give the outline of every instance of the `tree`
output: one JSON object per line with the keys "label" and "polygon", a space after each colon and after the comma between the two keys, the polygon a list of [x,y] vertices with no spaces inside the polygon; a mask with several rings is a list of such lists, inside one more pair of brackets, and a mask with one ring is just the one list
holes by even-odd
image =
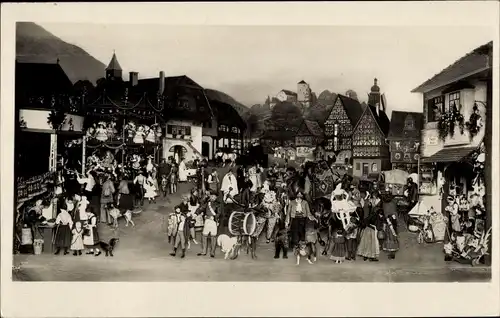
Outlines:
{"label": "tree", "polygon": [[326,120],[326,116],[328,116],[328,108],[322,103],[317,103],[310,108],[309,109],[306,117],[308,120],[315,121],[321,124]]}
{"label": "tree", "polygon": [[346,91],[345,95],[350,98],[355,100],[359,100],[358,99],[357,93],[354,90],[350,89]]}
{"label": "tree", "polygon": [[303,118],[300,108],[292,103],[288,102],[280,102],[272,109],[270,121],[278,128],[289,128],[293,129],[299,126]]}

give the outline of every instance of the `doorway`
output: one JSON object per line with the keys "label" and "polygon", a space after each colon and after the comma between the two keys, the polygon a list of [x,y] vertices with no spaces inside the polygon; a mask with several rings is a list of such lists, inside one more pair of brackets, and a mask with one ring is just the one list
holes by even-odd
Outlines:
{"label": "doorway", "polygon": [[187,150],[184,146],[179,145],[175,145],[173,148],[174,158],[177,164],[178,163],[185,157],[185,152],[186,154]]}
{"label": "doorway", "polygon": [[362,166],[362,174],[363,176],[367,176],[369,173],[369,167],[368,163],[363,163]]}
{"label": "doorway", "polygon": [[202,142],[202,156],[206,158],[209,158],[210,156],[210,144],[207,142]]}

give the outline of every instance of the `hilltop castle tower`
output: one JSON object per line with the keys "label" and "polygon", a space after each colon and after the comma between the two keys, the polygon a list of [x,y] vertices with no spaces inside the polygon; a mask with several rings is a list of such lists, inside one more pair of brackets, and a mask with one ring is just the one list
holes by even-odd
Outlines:
{"label": "hilltop castle tower", "polygon": [[302,80],[297,85],[297,101],[303,105],[305,107],[310,107],[312,103],[312,93],[309,84]]}
{"label": "hilltop castle tower", "polygon": [[381,103],[381,97],[380,88],[377,83],[378,81],[376,77],[374,80],[374,84],[371,88],[371,90],[368,97],[368,104],[374,106],[376,106]]}

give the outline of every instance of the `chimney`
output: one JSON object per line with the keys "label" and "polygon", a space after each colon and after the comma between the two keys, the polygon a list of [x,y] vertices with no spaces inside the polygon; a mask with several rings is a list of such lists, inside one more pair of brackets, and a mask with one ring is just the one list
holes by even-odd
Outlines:
{"label": "chimney", "polygon": [[165,87],[165,76],[164,71],[160,71],[159,76],[159,93],[162,94],[163,94]]}
{"label": "chimney", "polygon": [[129,72],[129,81],[131,86],[136,86],[138,83],[138,72]]}

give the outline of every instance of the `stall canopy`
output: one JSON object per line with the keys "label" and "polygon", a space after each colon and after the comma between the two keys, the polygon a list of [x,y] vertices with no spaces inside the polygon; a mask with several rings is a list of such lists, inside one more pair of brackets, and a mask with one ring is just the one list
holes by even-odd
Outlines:
{"label": "stall canopy", "polygon": [[429,157],[422,159],[422,163],[445,162],[455,162],[460,161],[467,156],[477,149],[477,147],[463,147],[461,148],[445,148],[439,151],[433,155]]}

